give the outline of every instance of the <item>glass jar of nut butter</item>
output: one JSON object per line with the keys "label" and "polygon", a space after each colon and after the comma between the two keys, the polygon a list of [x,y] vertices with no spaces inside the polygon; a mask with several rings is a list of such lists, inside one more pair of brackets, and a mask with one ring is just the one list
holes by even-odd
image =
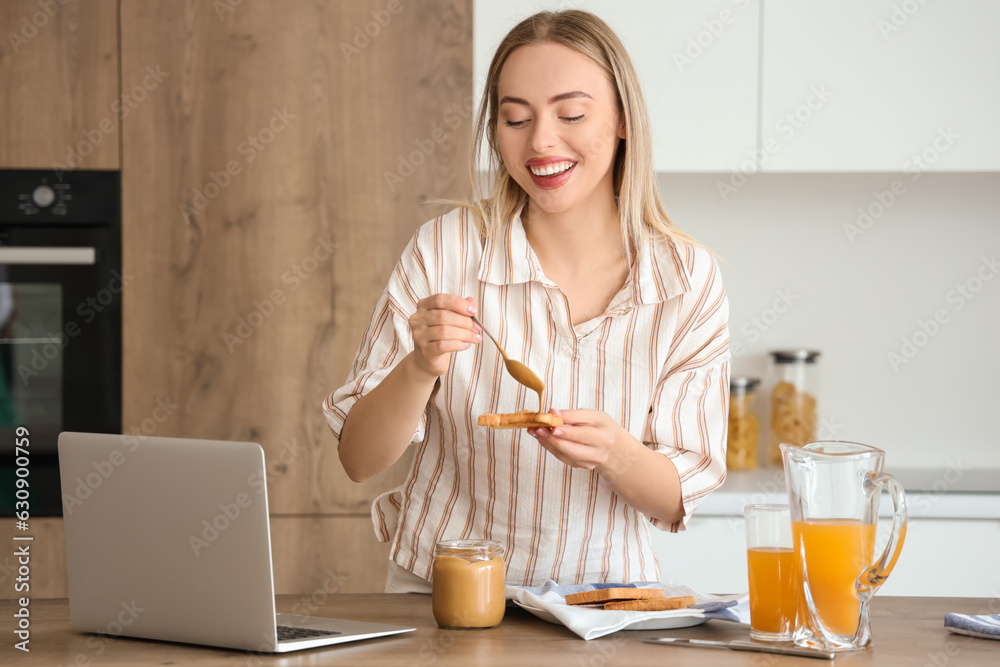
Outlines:
{"label": "glass jar of nut butter", "polygon": [[497,626],[503,618],[506,604],[505,593],[505,565],[502,559],[502,547],[500,542],[492,540],[466,539],[441,541],[436,544],[432,573],[432,603],[433,615],[440,628],[489,628]]}
{"label": "glass jar of nut butter", "polygon": [[771,412],[769,427],[769,461],[775,465],[782,465],[782,455],[779,446],[782,442],[800,447],[816,440],[817,418],[817,359],[821,352],[805,349],[771,351],[773,362],[773,383],[770,396]]}
{"label": "glass jar of nut butter", "polygon": [[730,397],[728,423],[727,468],[731,470],[747,470],[757,468],[760,439],[760,426],[756,411],[756,392],[760,379],[741,376],[735,376],[730,379]]}

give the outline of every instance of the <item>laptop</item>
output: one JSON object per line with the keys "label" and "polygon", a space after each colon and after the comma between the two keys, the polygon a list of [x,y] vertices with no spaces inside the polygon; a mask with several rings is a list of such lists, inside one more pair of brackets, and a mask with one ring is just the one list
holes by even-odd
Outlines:
{"label": "laptop", "polygon": [[276,613],[263,448],[257,443],[62,432],[57,440],[63,503],[71,622],[81,632],[188,643],[267,653],[281,653],[414,631],[412,627]]}

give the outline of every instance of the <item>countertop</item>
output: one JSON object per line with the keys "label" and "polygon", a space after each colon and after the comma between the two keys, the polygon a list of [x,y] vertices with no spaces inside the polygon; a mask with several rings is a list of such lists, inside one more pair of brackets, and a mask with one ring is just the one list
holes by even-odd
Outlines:
{"label": "countertop", "polygon": [[[910,519],[1000,519],[1000,469],[969,469],[958,466],[943,469],[920,469],[892,468],[885,471],[895,476],[904,485]],[[748,471],[730,471],[722,487],[705,498],[697,510],[698,516],[742,516],[744,505],[752,503],[787,503],[784,470],[779,467],[764,467]],[[880,504],[880,516],[891,516],[892,505],[885,496]]]}
{"label": "countertop", "polygon": [[[433,621],[430,596],[410,594],[337,594],[313,604],[314,597],[278,596],[276,609],[287,612],[308,599],[312,615],[415,626],[413,633],[273,656],[240,651],[77,633],[71,627],[67,600],[37,600],[31,604],[31,654],[13,649],[14,636],[8,632],[2,652],[4,665],[119,665],[160,664],[209,666],[322,665],[444,667],[451,665],[617,665],[690,667],[825,664],[819,661],[787,656],[653,645],[640,642],[645,637],[670,636],[725,640],[748,639],[748,626],[715,620],[699,626],[672,630],[621,631],[589,642],[581,639],[562,626],[547,623],[520,609],[508,609],[503,622],[494,629],[462,631],[439,629]],[[889,667],[932,665],[992,666],[996,664],[1000,642],[949,633],[942,625],[945,613],[984,614],[997,607],[996,598],[918,598],[877,596],[871,606],[872,646],[866,650],[839,654],[834,663],[839,667],[870,665]],[[0,615],[11,618],[13,602],[1,601]]]}

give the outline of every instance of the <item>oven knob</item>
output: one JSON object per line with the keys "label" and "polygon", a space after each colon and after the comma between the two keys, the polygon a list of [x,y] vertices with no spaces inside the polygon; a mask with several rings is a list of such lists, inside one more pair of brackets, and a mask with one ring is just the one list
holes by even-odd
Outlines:
{"label": "oven knob", "polygon": [[49,185],[39,185],[34,190],[32,194],[32,199],[36,205],[42,208],[50,206],[55,201],[55,192]]}

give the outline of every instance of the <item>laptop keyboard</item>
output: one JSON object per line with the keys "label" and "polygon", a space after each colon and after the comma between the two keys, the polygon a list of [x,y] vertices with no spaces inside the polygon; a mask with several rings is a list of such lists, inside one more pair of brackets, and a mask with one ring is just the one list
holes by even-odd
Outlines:
{"label": "laptop keyboard", "polygon": [[278,641],[283,641],[312,638],[341,635],[342,633],[335,631],[330,631],[288,626],[277,625],[277,637]]}

